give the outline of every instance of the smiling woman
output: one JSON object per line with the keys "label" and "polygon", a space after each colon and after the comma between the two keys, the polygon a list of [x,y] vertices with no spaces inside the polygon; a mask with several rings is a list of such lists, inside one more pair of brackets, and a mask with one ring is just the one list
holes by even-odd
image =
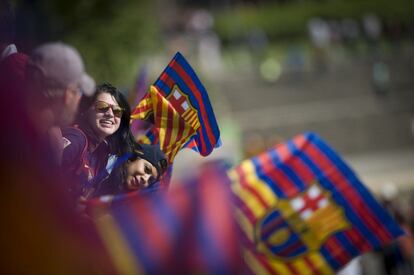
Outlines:
{"label": "smiling woman", "polygon": [[69,188],[75,197],[81,197],[88,198],[94,196],[94,193],[99,189],[102,182],[107,179],[110,173],[108,162],[112,159],[131,151],[131,147],[133,143],[133,138],[130,132],[129,127],[130,108],[124,97],[117,88],[109,84],[105,83],[97,87],[95,94],[91,97],[83,97],[79,105],[78,115],[74,126],[68,128],[62,129],[64,148],[62,160],[62,166],[63,174],[71,178],[72,185]]}
{"label": "smiling woman", "polygon": [[117,131],[120,125],[123,109],[118,104],[114,96],[108,93],[101,93],[97,96],[93,105],[89,109],[86,114],[88,123],[92,130],[98,140],[103,140]]}

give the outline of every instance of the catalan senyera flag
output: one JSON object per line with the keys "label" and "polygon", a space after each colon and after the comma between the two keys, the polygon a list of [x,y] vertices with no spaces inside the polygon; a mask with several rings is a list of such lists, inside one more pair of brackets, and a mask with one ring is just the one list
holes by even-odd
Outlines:
{"label": "catalan senyera flag", "polygon": [[323,140],[313,133],[307,133],[296,137],[240,164],[229,172],[232,182],[231,187],[234,199],[235,211],[243,242],[243,256],[249,270],[257,274],[333,274],[355,257],[361,253],[381,247],[403,233],[399,226],[374,198],[349,167]]}
{"label": "catalan senyera flag", "polygon": [[236,232],[236,225],[232,215],[232,207],[230,198],[229,180],[225,172],[211,171],[206,170],[204,174],[187,182],[174,185],[168,193],[156,192],[141,194],[135,192],[111,197],[102,197],[88,202],[89,214],[94,218],[99,232],[107,247],[108,252],[111,256],[119,274],[237,274],[241,266],[241,262],[239,244]]}
{"label": "catalan senyera flag", "polygon": [[177,53],[160,76],[150,88],[149,92],[140,102],[134,110],[131,116],[132,119],[153,120],[154,126],[141,140],[141,142],[148,143],[159,143],[160,147],[167,156],[170,164],[175,156],[180,149],[186,147],[190,148],[198,152],[203,156],[210,154],[213,149],[220,145],[220,133],[212,107],[206,90],[194,71],[189,64],[181,54]]}

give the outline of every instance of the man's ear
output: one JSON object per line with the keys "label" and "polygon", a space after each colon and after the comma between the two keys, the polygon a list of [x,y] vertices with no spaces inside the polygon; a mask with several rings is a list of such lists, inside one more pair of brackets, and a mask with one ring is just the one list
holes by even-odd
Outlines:
{"label": "man's ear", "polygon": [[67,86],[65,90],[63,96],[63,100],[64,104],[69,104],[75,100],[75,98],[80,97],[80,95],[76,89],[71,86]]}
{"label": "man's ear", "polygon": [[67,87],[64,92],[63,95],[62,99],[63,99],[64,104],[68,104],[66,103],[70,102],[71,94],[71,89],[68,87]]}

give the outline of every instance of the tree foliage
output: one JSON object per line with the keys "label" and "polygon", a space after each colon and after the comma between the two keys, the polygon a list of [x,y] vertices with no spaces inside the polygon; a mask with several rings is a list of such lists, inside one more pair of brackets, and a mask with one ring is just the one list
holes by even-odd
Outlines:
{"label": "tree foliage", "polygon": [[137,72],[142,56],[160,47],[159,31],[156,2],[148,0],[143,1],[111,0],[39,0],[35,1],[21,0],[16,3],[26,21],[25,35],[32,36],[33,44],[54,40],[60,40],[75,46],[81,53],[84,58],[88,69],[98,82],[107,81],[121,86],[130,85]]}
{"label": "tree foliage", "polygon": [[220,37],[224,40],[230,41],[244,36],[253,29],[258,28],[262,29],[270,38],[291,37],[298,37],[306,34],[306,25],[309,19],[313,17],[321,17],[327,19],[342,19],[347,18],[360,19],[365,13],[374,13],[384,20],[390,20],[397,19],[411,25],[414,21],[412,14],[414,14],[414,2],[411,0],[397,0],[393,1],[383,0],[326,0],[324,1],[295,1],[283,4],[277,3],[258,5],[242,5],[231,9],[222,9],[216,12],[216,30]]}

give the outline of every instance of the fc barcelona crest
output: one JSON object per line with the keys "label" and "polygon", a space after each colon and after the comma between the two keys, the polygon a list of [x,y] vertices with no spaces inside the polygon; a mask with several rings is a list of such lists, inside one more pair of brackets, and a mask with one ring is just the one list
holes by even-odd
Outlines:
{"label": "fc barcelona crest", "polygon": [[196,109],[192,106],[190,101],[187,95],[182,92],[182,91],[177,84],[173,85],[173,86],[171,91],[166,98],[174,107],[181,115],[187,123],[189,123],[195,130],[199,128],[200,124],[198,118],[198,113]]}
{"label": "fc barcelona crest", "polygon": [[257,249],[262,252],[270,256],[281,258],[285,260],[293,259],[303,254],[313,250],[319,250],[329,236],[337,232],[342,231],[350,227],[350,225],[345,216],[342,208],[333,201],[329,192],[325,190],[317,183],[312,183],[305,191],[290,199],[284,199],[280,198],[274,209],[270,211],[256,224],[255,233],[255,240]]}

